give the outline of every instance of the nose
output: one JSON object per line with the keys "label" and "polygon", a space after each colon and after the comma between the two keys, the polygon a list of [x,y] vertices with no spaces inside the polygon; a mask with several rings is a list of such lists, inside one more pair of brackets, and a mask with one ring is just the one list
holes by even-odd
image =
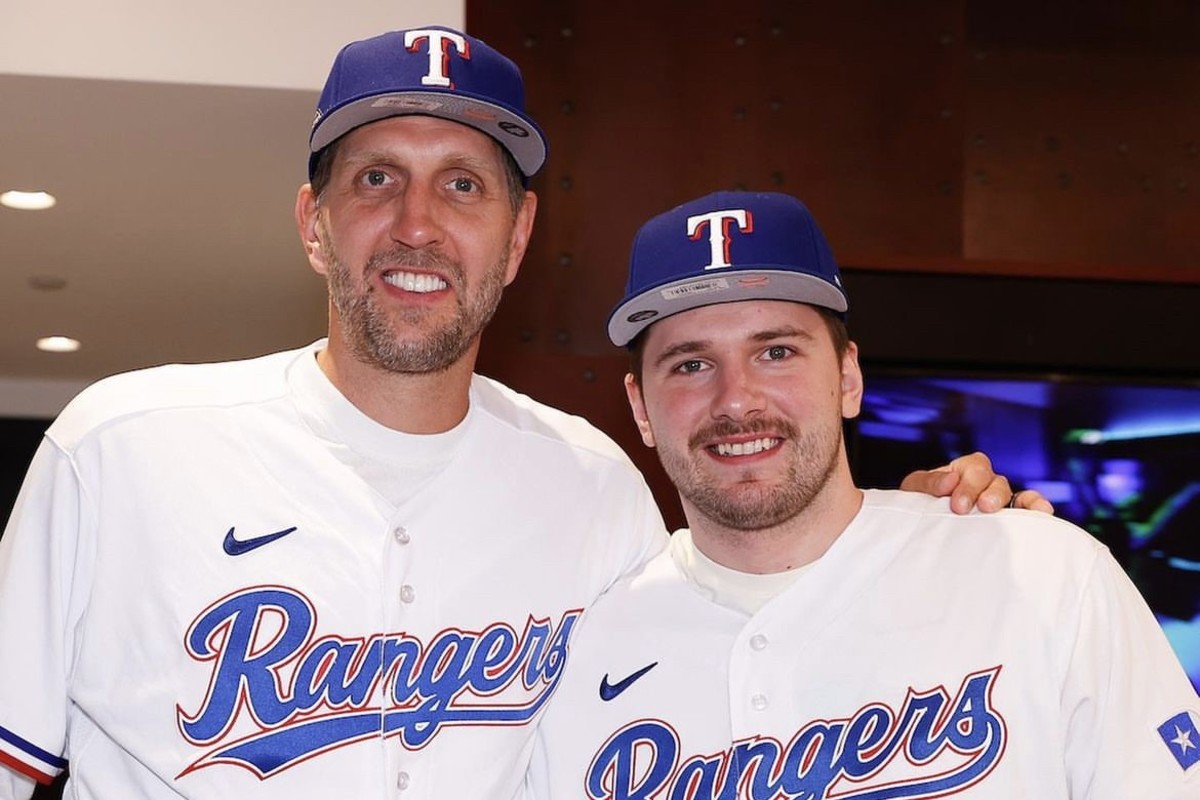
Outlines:
{"label": "nose", "polygon": [[715,393],[713,397],[712,414],[715,418],[725,418],[733,420],[742,420],[765,410],[765,395],[751,368],[745,365],[732,365],[726,364],[719,369],[715,381]]}
{"label": "nose", "polygon": [[417,249],[441,242],[443,234],[435,192],[415,181],[409,183],[396,199],[390,234],[393,241]]}

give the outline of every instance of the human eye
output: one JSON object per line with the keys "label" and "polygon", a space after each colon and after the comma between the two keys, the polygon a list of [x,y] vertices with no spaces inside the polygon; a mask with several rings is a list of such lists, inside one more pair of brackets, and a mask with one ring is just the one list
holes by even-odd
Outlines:
{"label": "human eye", "polygon": [[794,352],[791,348],[784,345],[777,344],[767,347],[762,354],[762,359],[770,361],[779,361],[790,357]]}
{"label": "human eye", "polygon": [[392,182],[392,178],[386,170],[379,168],[369,168],[362,171],[358,182],[363,186],[369,188],[380,188],[388,186]]}
{"label": "human eye", "polygon": [[703,361],[699,359],[688,359],[681,362],[674,367],[673,371],[680,374],[693,374],[704,370],[706,367]]}
{"label": "human eye", "polygon": [[462,174],[453,176],[448,182],[447,187],[455,193],[462,194],[476,194],[482,191],[482,187],[479,181],[470,175]]}

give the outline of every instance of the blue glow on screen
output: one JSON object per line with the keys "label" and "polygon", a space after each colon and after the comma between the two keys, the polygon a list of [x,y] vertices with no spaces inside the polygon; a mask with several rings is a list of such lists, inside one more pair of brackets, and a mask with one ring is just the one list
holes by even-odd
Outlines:
{"label": "blue glow on screen", "polygon": [[1151,607],[1196,687],[1200,691],[1200,381],[1178,381],[1174,384],[1048,376],[997,379],[985,376],[892,373],[867,368],[862,414],[856,428],[852,458],[859,483],[872,486],[895,486],[911,468],[934,466],[975,450],[983,450],[1016,487],[1036,488],[1055,504],[1057,514],[1079,525],[1105,543],[1130,574]]}

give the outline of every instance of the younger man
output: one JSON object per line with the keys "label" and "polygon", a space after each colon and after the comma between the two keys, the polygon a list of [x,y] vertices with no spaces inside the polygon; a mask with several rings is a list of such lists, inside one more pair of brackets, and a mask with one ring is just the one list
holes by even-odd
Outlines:
{"label": "younger man", "polygon": [[587,613],[571,645],[568,668],[539,730],[529,785],[536,798],[746,800],[940,797],[1155,800],[1200,798],[1200,703],[1151,613],[1109,551],[1083,531],[1059,519],[1022,510],[955,517],[945,501],[913,493],[861,490],[853,484],[842,439],[842,420],[857,415],[864,387],[856,350],[842,321],[848,302],[827,243],[803,204],[779,194],[719,193],[688,203],[647,222],[634,241],[627,296],[609,318],[610,338],[634,351],[627,393],[645,444],[655,448],[680,493],[690,529],[675,533],[668,550],[616,586]]}

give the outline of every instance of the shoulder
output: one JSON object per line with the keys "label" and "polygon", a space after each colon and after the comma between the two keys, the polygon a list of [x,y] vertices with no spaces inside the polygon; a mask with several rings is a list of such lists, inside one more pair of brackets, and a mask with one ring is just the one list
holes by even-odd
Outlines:
{"label": "shoulder", "polygon": [[264,402],[284,395],[287,391],[286,370],[301,354],[310,352],[310,347],[236,361],[195,364],[171,364],[138,370],[107,377],[87,387],[68,404],[47,431],[47,436],[63,447],[69,449],[91,433],[123,421],[156,412],[188,409],[233,407],[241,404]]}
{"label": "shoulder", "polygon": [[486,416],[511,433],[549,446],[589,453],[599,458],[620,463],[634,469],[632,462],[618,444],[606,434],[582,417],[565,412],[537,401],[491,378],[475,375],[471,387],[473,401]]}
{"label": "shoulder", "polygon": [[680,567],[680,559],[686,559],[685,551],[690,547],[690,531],[681,528],[670,536],[666,547],[613,585],[587,612],[589,616],[614,618],[629,617],[649,626],[652,617],[683,599],[701,601],[702,597]]}
{"label": "shoulder", "polygon": [[944,537],[950,546],[974,549],[1027,551],[1030,558],[1052,558],[1057,555],[1078,563],[1107,550],[1103,544],[1073,523],[1050,514],[1020,509],[1006,509],[992,513],[973,512],[963,515],[950,510],[948,498],[937,498],[925,494],[895,490],[865,490],[861,519],[865,524],[900,531],[908,531],[918,537]]}
{"label": "shoulder", "polygon": [[613,641],[620,641],[622,654],[641,652],[661,652],[665,642],[685,642],[697,652],[705,650],[715,651],[727,645],[727,639],[745,626],[748,618],[742,613],[716,602],[711,593],[690,580],[677,560],[680,556],[680,537],[689,535],[686,530],[673,533],[666,548],[635,570],[617,582],[585,611],[579,626],[577,646],[584,661],[594,658],[609,660],[613,655]]}

